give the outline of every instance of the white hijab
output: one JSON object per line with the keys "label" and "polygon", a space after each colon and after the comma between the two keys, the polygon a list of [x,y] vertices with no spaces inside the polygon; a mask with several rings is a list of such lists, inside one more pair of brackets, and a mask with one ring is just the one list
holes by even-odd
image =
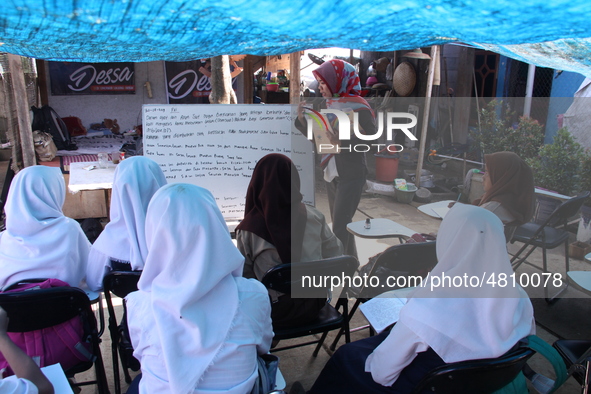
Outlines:
{"label": "white hijab", "polygon": [[147,249],[145,237],[145,226],[146,212],[151,198],[158,189],[167,183],[164,175],[158,164],[149,158],[141,156],[135,156],[122,161],[116,168],[114,177],[110,210],[110,221],[95,242],[92,247],[107,256],[121,261],[130,262],[133,270],[142,270],[147,254]]}
{"label": "white hijab", "polygon": [[167,376],[171,393],[183,394],[193,393],[198,382],[221,348],[230,329],[239,304],[239,295],[235,278],[241,277],[244,259],[232,242],[229,231],[212,195],[209,191],[194,185],[177,183],[162,187],[153,197],[149,205],[146,220],[146,236],[148,254],[138,286],[139,290],[128,296],[128,320],[131,331],[141,330],[138,344],[149,343],[161,347],[162,375]]}
{"label": "white hijab", "polygon": [[[445,217],[438,232],[436,248],[438,263],[430,274],[432,281],[434,277],[466,277],[469,286],[448,286],[431,290],[428,281],[427,286],[418,288],[400,314],[400,320],[436,352],[447,363],[466,360],[498,357],[505,353],[521,339],[535,332],[532,303],[525,292],[518,284],[514,287],[509,276],[513,273],[507,253],[502,222],[492,213],[482,208],[470,205],[456,204]],[[506,275],[507,285],[503,287],[486,283],[492,274],[497,282],[501,274]],[[473,277],[471,287],[469,281],[472,276],[484,281],[481,288]]]}
{"label": "white hijab", "polygon": [[59,169],[45,166],[31,166],[20,171],[12,181],[5,206],[6,218],[6,230],[0,233],[0,289],[22,280],[37,278],[53,278],[62,280],[73,286],[78,286],[85,275],[90,243],[77,222],[63,215],[62,209],[65,199],[65,181]]}

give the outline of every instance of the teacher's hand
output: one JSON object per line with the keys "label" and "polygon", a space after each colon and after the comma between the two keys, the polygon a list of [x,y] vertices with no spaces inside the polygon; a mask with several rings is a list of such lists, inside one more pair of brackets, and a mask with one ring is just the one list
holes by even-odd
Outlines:
{"label": "teacher's hand", "polygon": [[303,125],[306,125],[306,120],[304,116],[304,112],[305,104],[307,104],[303,101],[301,101],[298,106],[298,118],[299,122]]}

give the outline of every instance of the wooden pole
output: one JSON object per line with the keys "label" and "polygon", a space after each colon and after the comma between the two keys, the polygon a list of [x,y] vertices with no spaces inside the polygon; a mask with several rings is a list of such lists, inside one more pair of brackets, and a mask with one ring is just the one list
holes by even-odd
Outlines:
{"label": "wooden pole", "polygon": [[8,64],[11,75],[12,83],[13,87],[12,92],[16,110],[18,131],[20,136],[24,167],[36,165],[36,161],[31,122],[29,106],[27,98],[27,94],[21,57],[17,55],[8,54]]}
{"label": "wooden pole", "polygon": [[434,79],[435,64],[439,61],[439,46],[435,45],[431,47],[431,58],[428,71],[428,82],[425,97],[425,103],[423,112],[422,127],[419,151],[418,162],[415,177],[416,177],[415,182],[417,188],[420,187],[420,181],[424,157],[427,135],[429,116],[432,91]]}
{"label": "wooden pole", "polygon": [[48,95],[48,82],[47,75],[45,67],[45,61],[40,59],[36,59],[36,63],[38,84],[38,95],[39,93],[37,105],[39,107],[49,104]]}
{"label": "wooden pole", "polygon": [[300,71],[301,65],[300,63],[301,53],[302,52],[298,51],[290,54],[290,84],[289,88],[290,96],[290,103],[295,104],[299,102],[300,96]]}
{"label": "wooden pole", "polygon": [[244,89],[244,95],[243,100],[245,104],[253,104],[254,88],[254,83],[253,56],[247,55],[243,61],[243,67]]}

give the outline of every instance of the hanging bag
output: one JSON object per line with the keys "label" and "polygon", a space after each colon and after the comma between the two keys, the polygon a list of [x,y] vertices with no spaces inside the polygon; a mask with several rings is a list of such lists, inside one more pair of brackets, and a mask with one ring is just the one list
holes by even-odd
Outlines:
{"label": "hanging bag", "polygon": [[564,382],[568,376],[563,359],[555,349],[541,338],[535,335],[531,335],[521,340],[521,346],[529,348],[537,352],[550,362],[554,370],[556,377],[555,381],[535,372],[526,364],[524,370],[518,374],[516,378],[508,385],[496,391],[492,394],[528,394],[526,378],[530,380],[538,393],[543,394],[549,394],[555,392]]}
{"label": "hanging bag", "polygon": [[279,359],[277,356],[270,354],[265,354],[257,357],[258,365],[258,376],[255,382],[255,384],[250,394],[266,394],[275,389]]}
{"label": "hanging bag", "polygon": [[55,158],[57,152],[57,148],[53,140],[52,136],[48,133],[37,130],[33,131],[33,139],[35,150],[38,160],[42,162],[51,161]]}

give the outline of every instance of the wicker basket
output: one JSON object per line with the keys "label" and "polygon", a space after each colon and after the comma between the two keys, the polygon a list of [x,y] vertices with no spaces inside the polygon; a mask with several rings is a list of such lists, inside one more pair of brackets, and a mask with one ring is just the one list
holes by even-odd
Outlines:
{"label": "wicker basket", "polygon": [[400,96],[404,97],[408,96],[413,92],[416,82],[416,73],[413,65],[409,62],[403,62],[397,66],[394,72],[393,79],[393,88],[396,93]]}

